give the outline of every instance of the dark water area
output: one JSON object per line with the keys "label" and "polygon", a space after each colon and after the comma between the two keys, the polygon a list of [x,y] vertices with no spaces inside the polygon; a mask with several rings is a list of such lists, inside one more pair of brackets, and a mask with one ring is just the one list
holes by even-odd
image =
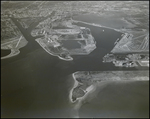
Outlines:
{"label": "dark water area", "polygon": [[123,82],[111,82],[103,84],[99,84],[101,85],[97,88],[96,92],[88,96],[85,100],[86,103],[81,107],[79,111],[79,115],[81,118],[84,117],[91,117],[99,118],[97,117],[106,118],[123,118],[121,117],[128,118],[148,118],[149,116],[149,81],[135,81],[129,82],[125,81]]}
{"label": "dark water area", "polygon": [[[114,42],[119,38],[120,40],[122,33],[118,32],[114,30],[100,27],[96,27],[91,25],[89,25],[82,23],[78,22],[80,23],[74,23],[74,24],[79,26],[86,27],[90,28],[91,32],[91,33],[94,37],[96,41],[96,44],[97,48],[102,48],[106,50],[108,52],[109,52],[113,49],[114,45]],[[100,53],[103,51],[99,51]],[[97,51],[98,53],[98,50]]]}
{"label": "dark water area", "polygon": [[[74,23],[74,25],[83,26],[81,27],[86,27],[90,28],[91,32],[91,33],[94,37],[96,42],[96,47],[97,47],[93,52],[88,55],[84,56],[73,56],[74,60],[75,64],[76,62],[76,67],[80,72],[80,70],[87,71],[93,71],[91,70],[98,71],[103,71],[110,70],[108,71],[115,70],[139,70],[148,69],[146,68],[139,67],[137,68],[131,68],[119,67],[115,67],[113,63],[103,63],[103,57],[112,50],[114,46],[114,42],[119,38],[120,40],[122,33],[116,31],[111,29],[97,27],[90,25],[88,25],[80,22],[78,23]],[[79,66],[80,68],[80,69],[78,68]]]}
{"label": "dark water area", "polygon": [[68,68],[74,63],[72,62],[61,61],[58,57],[54,57],[50,55],[46,52],[41,47],[30,34],[30,30],[26,29],[26,30],[22,28],[20,24],[14,18],[13,20],[23,34],[26,39],[29,43],[24,47],[20,49],[20,54],[14,57],[1,61],[1,84],[2,82],[1,89],[1,95],[2,103],[1,107],[2,111],[1,110],[2,117],[55,117],[59,117],[67,115],[69,116],[68,110],[70,110],[70,107],[67,107],[69,100],[69,91],[73,84],[73,80],[68,80],[67,75],[75,71],[75,69]]}
{"label": "dark water area", "polygon": [[1,49],[1,57],[3,57],[9,55],[11,52],[11,50],[5,50]]}
{"label": "dark water area", "polygon": [[1,61],[1,113],[2,117],[70,117],[71,106],[70,106],[68,97],[70,89],[72,88],[74,82],[71,78],[67,76],[77,71],[99,71],[104,70],[102,71],[109,70],[140,70],[133,68],[128,69],[126,68],[120,68],[114,67],[112,63],[102,63],[102,58],[105,54],[109,53],[112,48],[114,47],[114,43],[116,39],[121,37],[121,33],[112,30],[106,29],[104,33],[102,28],[94,27],[89,25],[79,24],[78,25],[87,27],[91,29],[91,32],[95,39],[97,44],[96,43],[97,48],[93,52],[88,55],[83,55],[73,56],[74,60],[72,61],[64,61],[47,53],[35,40],[36,39],[31,36],[30,31],[37,25],[35,24],[27,29],[23,29],[19,23],[13,17],[13,21],[17,26],[28,42],[26,46],[20,49],[20,54],[14,57],[7,59]]}

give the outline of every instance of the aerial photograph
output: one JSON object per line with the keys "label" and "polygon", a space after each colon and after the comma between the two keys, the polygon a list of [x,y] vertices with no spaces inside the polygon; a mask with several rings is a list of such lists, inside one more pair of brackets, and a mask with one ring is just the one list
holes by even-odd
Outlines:
{"label": "aerial photograph", "polygon": [[1,118],[149,118],[149,0],[141,1],[11,1],[1,1]]}

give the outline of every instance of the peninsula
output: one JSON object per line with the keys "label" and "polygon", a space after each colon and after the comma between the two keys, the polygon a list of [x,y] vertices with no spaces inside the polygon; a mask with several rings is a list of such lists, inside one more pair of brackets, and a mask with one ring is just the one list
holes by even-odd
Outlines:
{"label": "peninsula", "polygon": [[119,82],[122,81],[149,81],[149,75],[148,71],[79,71],[72,74],[74,81],[74,85],[70,92],[69,98],[72,103],[74,103],[78,100],[80,100],[84,99],[86,95],[92,91],[96,90],[96,86],[98,86],[102,82],[119,81]]}
{"label": "peninsula", "polygon": [[[38,26],[31,32],[31,35],[34,37],[40,36],[40,38],[35,39],[43,49],[51,55],[56,56],[60,59],[68,61],[72,61],[74,59],[70,56],[73,55],[87,55],[93,51],[96,47],[96,42],[94,38],[91,33],[90,29],[85,27],[81,27],[74,25],[72,25],[72,23],[71,19],[60,21],[60,19],[54,20],[52,20],[48,18],[44,21],[40,22]],[[46,25],[47,23],[51,23],[49,25],[51,26],[47,27]]]}

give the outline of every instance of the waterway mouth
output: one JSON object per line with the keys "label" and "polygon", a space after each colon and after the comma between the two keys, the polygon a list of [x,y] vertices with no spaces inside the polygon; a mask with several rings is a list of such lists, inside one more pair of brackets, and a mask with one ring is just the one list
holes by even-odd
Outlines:
{"label": "waterway mouth", "polygon": [[11,52],[11,50],[5,50],[1,49],[1,57],[4,57],[10,54]]}

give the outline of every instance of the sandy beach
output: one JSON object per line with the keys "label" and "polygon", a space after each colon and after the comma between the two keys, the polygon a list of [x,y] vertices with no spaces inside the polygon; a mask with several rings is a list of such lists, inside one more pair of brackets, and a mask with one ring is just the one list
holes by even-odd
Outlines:
{"label": "sandy beach", "polygon": [[74,85],[70,91],[69,96],[70,102],[73,103],[76,101],[72,101],[72,93],[74,88],[78,86],[78,82],[75,77],[73,72],[72,76],[74,80]]}

